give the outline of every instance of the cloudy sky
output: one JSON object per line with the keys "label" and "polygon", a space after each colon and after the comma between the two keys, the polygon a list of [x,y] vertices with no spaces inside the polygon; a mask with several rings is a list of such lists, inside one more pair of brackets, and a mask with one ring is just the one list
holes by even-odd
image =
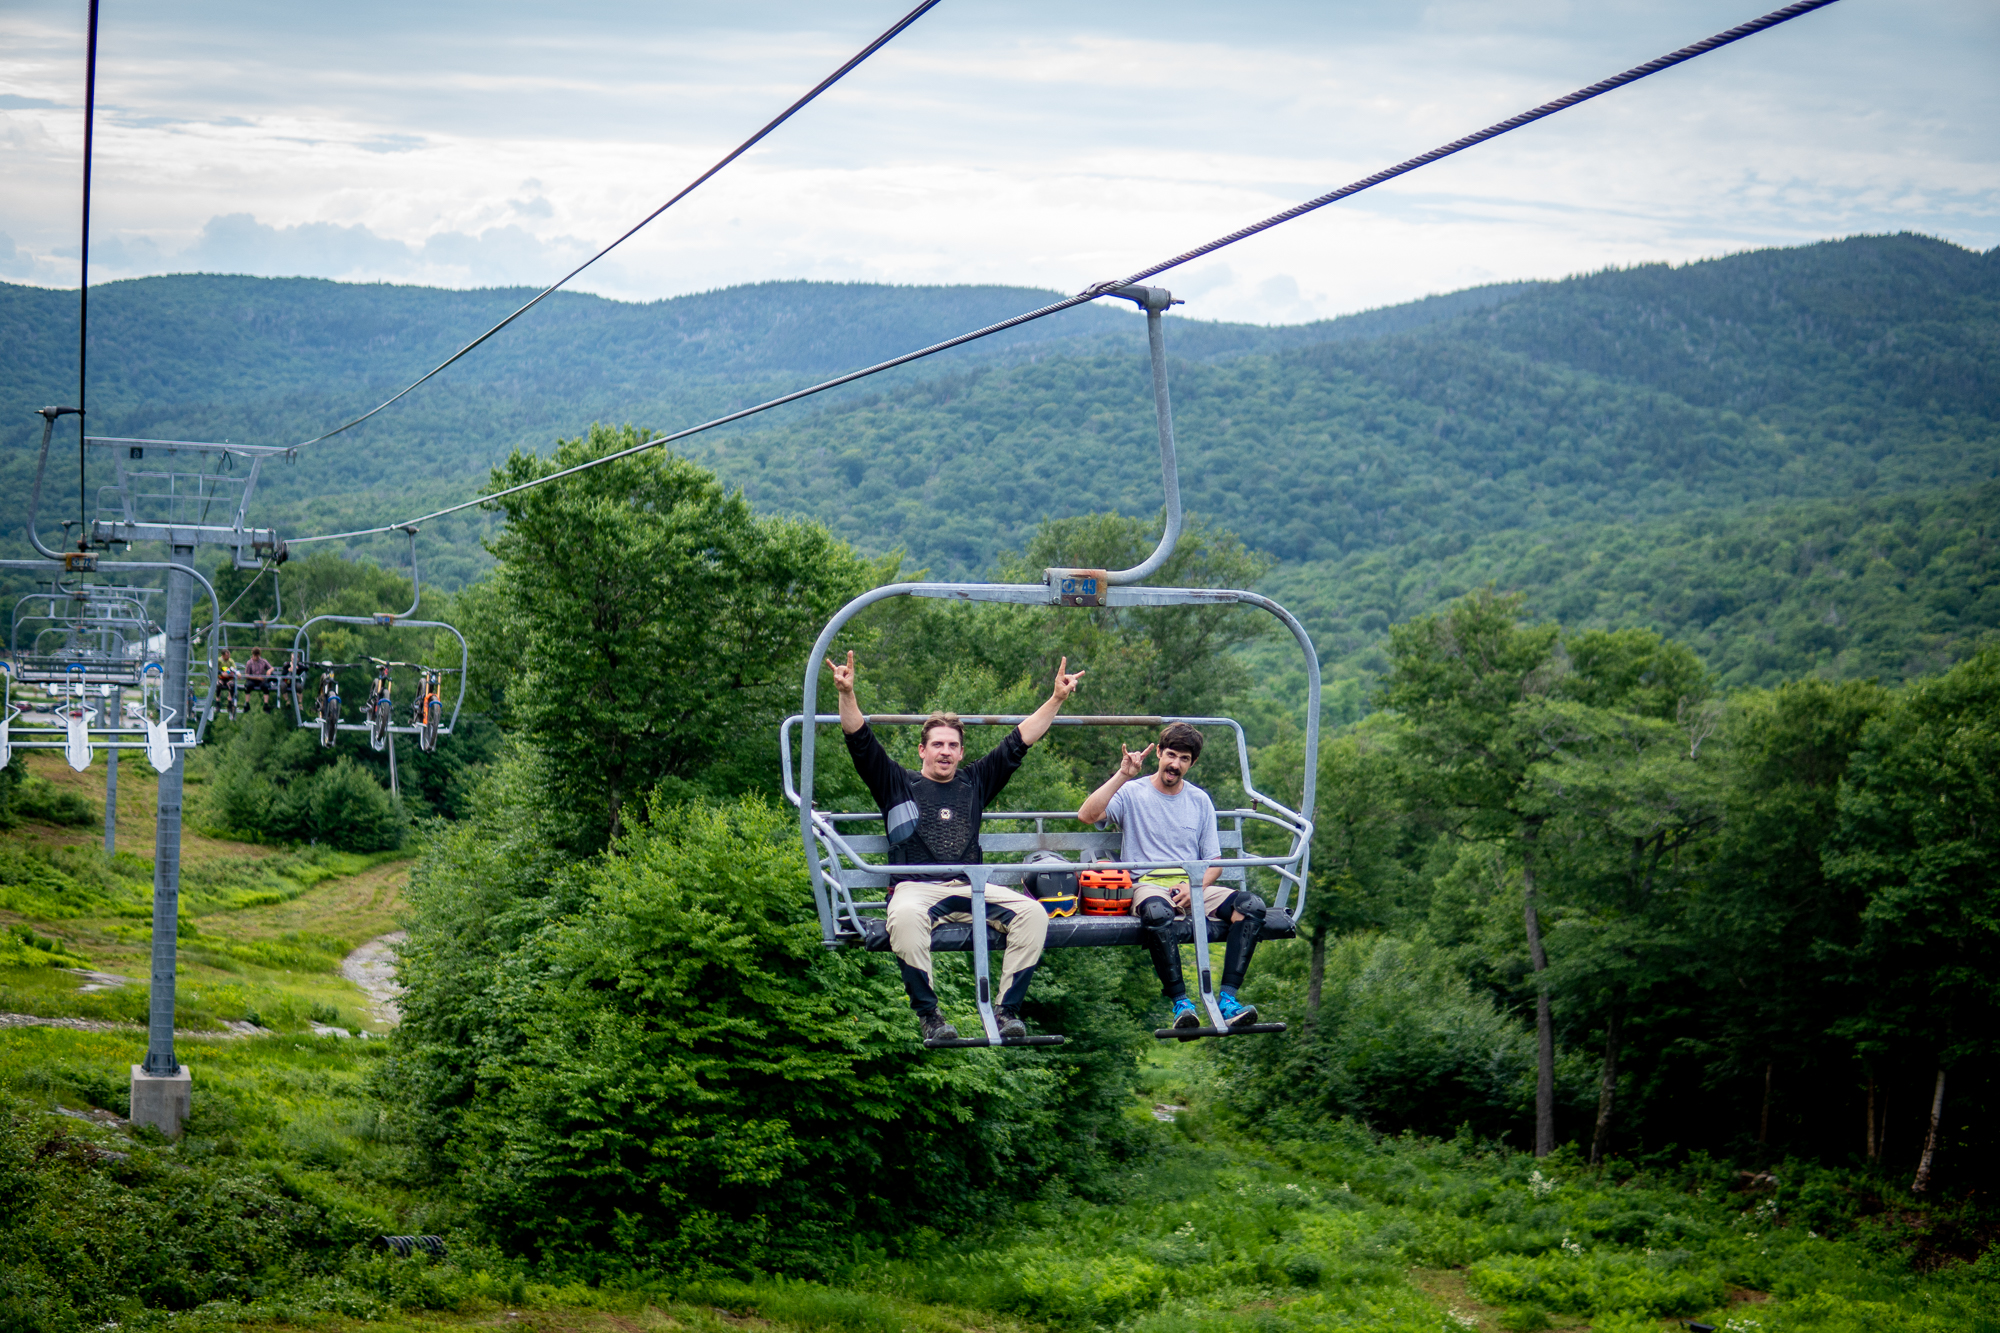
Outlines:
{"label": "cloudy sky", "polygon": [[[1187,0],[949,0],[766,144],[578,280],[579,289],[640,300],[762,279],[1020,283],[1068,290],[1124,272],[1756,14],[1777,0],[1449,0],[1192,3]],[[621,231],[901,14],[913,0],[630,4],[355,0],[316,6],[235,0],[102,0],[92,279],[206,270],[464,286],[542,284]],[[1990,0],[1848,0],[1257,239],[1166,278],[1201,317],[1292,323],[1470,285],[1875,231],[1918,230],[1984,249],[2000,243],[2000,11]],[[0,280],[75,285],[84,0],[3,0],[0,35]]]}

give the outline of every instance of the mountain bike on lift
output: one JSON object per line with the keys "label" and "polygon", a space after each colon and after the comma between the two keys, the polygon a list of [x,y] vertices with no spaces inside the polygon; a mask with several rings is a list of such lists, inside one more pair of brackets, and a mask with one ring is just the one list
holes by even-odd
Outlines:
{"label": "mountain bike on lift", "polygon": [[385,750],[392,721],[392,683],[389,662],[373,658],[376,662],[378,670],[372,684],[366,711],[370,729],[369,734],[371,748],[377,751]]}
{"label": "mountain bike on lift", "polygon": [[440,692],[441,673],[434,668],[420,668],[420,697],[414,709],[413,720],[417,728],[420,749],[427,754],[435,751],[444,710]]}
{"label": "mountain bike on lift", "polygon": [[289,654],[278,678],[278,701],[281,706],[289,702],[295,709],[303,709],[303,694],[306,666],[301,653],[294,651]]}
{"label": "mountain bike on lift", "polygon": [[335,664],[330,661],[319,664],[323,667],[319,688],[317,704],[321,747],[331,747],[336,743],[340,718],[341,700],[338,687]]}

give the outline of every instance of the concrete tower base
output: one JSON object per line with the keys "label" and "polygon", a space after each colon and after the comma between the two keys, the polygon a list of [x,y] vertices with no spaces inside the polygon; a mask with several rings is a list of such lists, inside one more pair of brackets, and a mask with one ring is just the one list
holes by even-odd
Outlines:
{"label": "concrete tower base", "polygon": [[191,1108],[191,1070],[183,1064],[177,1073],[170,1075],[147,1074],[139,1064],[131,1068],[131,1109],[129,1119],[133,1125],[153,1125],[169,1138],[179,1138]]}

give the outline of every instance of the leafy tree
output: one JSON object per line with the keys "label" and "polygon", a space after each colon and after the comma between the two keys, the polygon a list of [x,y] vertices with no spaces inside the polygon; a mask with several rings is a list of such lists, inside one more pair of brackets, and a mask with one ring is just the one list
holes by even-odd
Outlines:
{"label": "leafy tree", "polygon": [[[1420,923],[1431,889],[1421,870],[1427,846],[1437,834],[1411,806],[1411,779],[1397,743],[1397,722],[1386,715],[1321,742],[1309,889],[1305,911],[1296,923],[1311,947],[1305,1001],[1309,1016],[1320,1008],[1328,947],[1336,937],[1359,931],[1384,930],[1399,933]],[[1257,751],[1255,766],[1260,788],[1294,806],[1301,796],[1304,744],[1295,730]]]}
{"label": "leafy tree", "polygon": [[1838,826],[1826,866],[1833,880],[1862,894],[1861,938],[1847,956],[1866,1001],[1845,1025],[1869,1050],[1907,1043],[1935,1052],[1935,1091],[1916,1191],[1929,1187],[1948,1072],[1959,1063],[1992,1059],[2000,1026],[2000,650],[1987,650],[1943,676],[1911,685],[1890,711],[1867,723],[1840,793]]}
{"label": "leafy tree", "polygon": [[[1629,983],[1638,940],[1620,937],[1636,927],[1657,891],[1661,864],[1714,825],[1714,784],[1694,762],[1716,721],[1704,701],[1708,678],[1693,654],[1646,631],[1593,632],[1560,641],[1556,626],[1521,626],[1522,599],[1487,590],[1392,632],[1393,667],[1382,700],[1398,712],[1415,795],[1454,836],[1502,849],[1519,871],[1525,944],[1534,980],[1538,1054],[1536,1152],[1555,1149],[1555,1028],[1550,991],[1559,980],[1577,984],[1579,1001],[1595,988],[1608,1002],[1605,1072],[1600,1098],[1601,1143],[1608,1134],[1616,1072],[1618,997]],[[1579,950],[1561,974],[1552,976],[1543,934],[1546,895],[1553,891],[1606,927],[1598,951]]]}
{"label": "leafy tree", "polygon": [[[1342,936],[1329,947],[1320,982],[1323,994],[1313,1024],[1281,1041],[1228,1042],[1214,1055],[1231,1077],[1232,1109],[1256,1122],[1288,1129],[1324,1117],[1350,1116],[1380,1130],[1446,1136],[1458,1130],[1496,1139],[1515,1130],[1534,1106],[1538,1057],[1534,1038],[1488,994],[1468,983],[1448,949],[1365,931]],[[1268,964],[1260,954],[1257,972],[1261,1003],[1290,1009],[1304,1000],[1298,969]],[[1555,1059],[1555,1093],[1566,1108],[1589,1097],[1589,1060],[1567,1051]]]}
{"label": "leafy tree", "polygon": [[[1703,1000],[1673,1004],[1677,1016],[1658,1024],[1656,1044],[1679,1052],[1671,1062],[1700,1061],[1686,1078],[1667,1078],[1654,1099],[1653,1115],[1663,1121],[1695,1110],[1671,1092],[1675,1082],[1699,1089],[1711,1116],[1732,1085],[1760,1088],[1759,1139],[1770,1141],[1779,1095],[1788,1083],[1799,1088],[1803,1112],[1814,1087],[1846,1084],[1855,1049],[1849,1041],[1829,1039],[1827,1017],[1847,1010],[1853,1000],[1826,951],[1850,946],[1857,938],[1860,903],[1853,892],[1828,881],[1821,851],[1836,830],[1840,785],[1865,727],[1889,706],[1890,693],[1875,683],[1802,680],[1770,690],[1745,691],[1731,700],[1716,742],[1725,767],[1721,829],[1687,905],[1686,929],[1699,960],[1687,970],[1686,989]],[[1862,1057],[1869,1092],[1867,1156],[1876,1157],[1879,1119],[1874,1094],[1879,1053]]]}
{"label": "leafy tree", "polygon": [[1404,745],[1417,766],[1416,779],[1426,801],[1458,836],[1503,844],[1518,858],[1522,879],[1522,910],[1529,959],[1536,975],[1537,1071],[1535,1150],[1539,1157],[1555,1149],[1555,1038],[1549,991],[1539,975],[1548,969],[1537,884],[1539,840],[1551,814],[1530,780],[1533,767],[1554,757],[1570,734],[1566,725],[1542,706],[1560,678],[1556,626],[1520,626],[1521,599],[1488,591],[1462,600],[1443,613],[1397,627],[1392,637],[1393,669],[1381,698],[1405,719]]}
{"label": "leafy tree", "polygon": [[[660,797],[610,853],[578,862],[551,850],[568,811],[551,809],[537,763],[503,764],[474,818],[443,833],[410,889],[414,910],[404,972],[411,992],[399,1038],[406,1055],[387,1086],[433,1163],[454,1174],[503,1242],[598,1274],[636,1269],[683,1274],[761,1269],[822,1276],[850,1254],[849,1236],[947,1217],[967,1225],[1057,1174],[1086,1175],[1122,1132],[1082,1110],[1126,1098],[1131,1080],[1105,1085],[1101,1061],[982,1052],[942,1056],[919,1052],[891,959],[821,947],[793,820],[752,797],[728,805],[669,805]],[[1081,1013],[1102,1005],[1102,976],[1085,967],[1040,1001]],[[1082,1032],[1086,1055],[1130,1045],[1130,1022]]]}
{"label": "leafy tree", "polygon": [[[768,784],[767,739],[786,710],[793,681],[820,624],[865,585],[865,566],[818,525],[755,516],[739,492],[727,492],[711,473],[678,456],[650,450],[499,501],[508,525],[488,545],[498,561],[484,644],[512,643],[508,708],[527,738],[550,758],[552,775],[564,794],[589,812],[595,843],[620,835],[626,804],[665,779],[720,792]],[[562,442],[547,460],[518,452],[492,475],[495,489],[515,486],[640,443],[639,431],[594,426],[586,436]]]}

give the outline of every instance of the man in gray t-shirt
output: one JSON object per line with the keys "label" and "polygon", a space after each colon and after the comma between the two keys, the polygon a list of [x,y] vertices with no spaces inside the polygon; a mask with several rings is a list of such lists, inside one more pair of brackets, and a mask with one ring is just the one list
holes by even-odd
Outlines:
{"label": "man in gray t-shirt", "polygon": [[[1135,882],[1132,912],[1141,919],[1143,939],[1173,1010],[1173,1027],[1201,1027],[1200,1013],[1186,994],[1174,921],[1193,901],[1185,863],[1216,860],[1221,854],[1214,804],[1206,792],[1184,779],[1202,749],[1202,734],[1190,724],[1176,722],[1163,729],[1157,742],[1158,760],[1153,776],[1138,782],[1143,761],[1156,745],[1136,753],[1123,748],[1119,769],[1087,799],[1077,813],[1078,820],[1102,827],[1115,822],[1125,834],[1119,860],[1155,866]],[[1217,934],[1227,922],[1227,940],[1218,1005],[1232,1027],[1255,1023],[1258,1011],[1237,998],[1263,924],[1266,905],[1256,894],[1217,886],[1221,867],[1209,865],[1203,875],[1203,914],[1215,920]]]}

